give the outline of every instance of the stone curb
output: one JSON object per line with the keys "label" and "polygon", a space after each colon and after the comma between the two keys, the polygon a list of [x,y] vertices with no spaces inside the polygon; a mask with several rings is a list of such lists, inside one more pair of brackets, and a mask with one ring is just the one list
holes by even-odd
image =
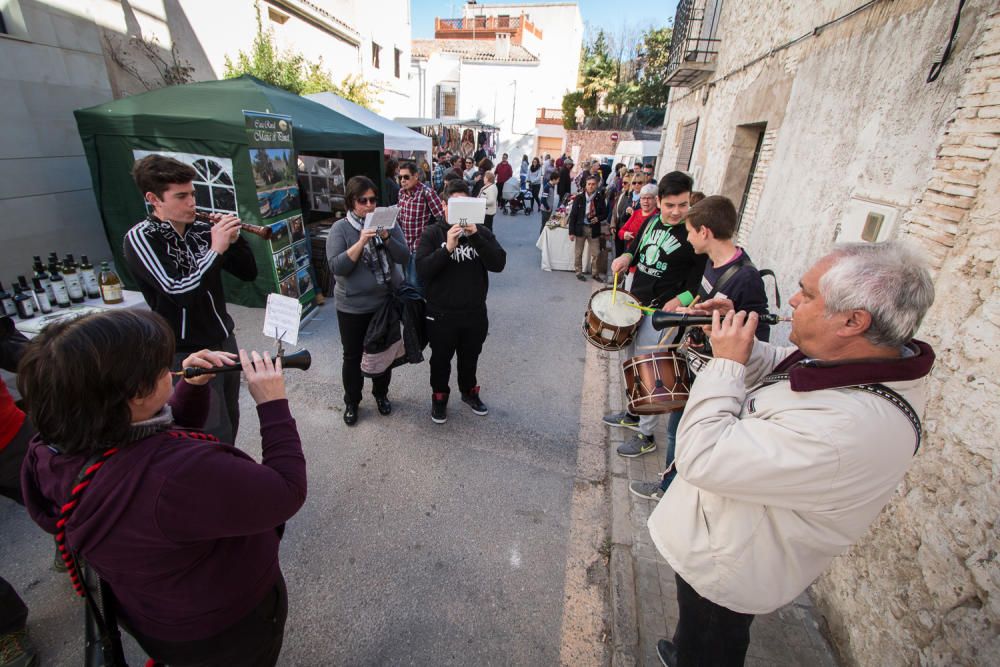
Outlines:
{"label": "stone curb", "polygon": [[[609,563],[609,572],[611,603],[611,623],[612,667],[633,667],[640,663],[638,620],[634,558],[632,552],[632,532],[627,472],[620,458],[615,455],[610,430],[606,428],[605,440],[607,448],[611,503],[611,545]],[[608,394],[607,407],[609,412],[621,410],[622,392],[617,353],[606,353],[608,361],[606,365]]]}

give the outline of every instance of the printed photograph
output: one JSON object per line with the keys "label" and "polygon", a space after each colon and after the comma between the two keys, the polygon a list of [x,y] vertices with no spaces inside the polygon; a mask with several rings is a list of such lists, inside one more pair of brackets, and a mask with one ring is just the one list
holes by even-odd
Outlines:
{"label": "printed photograph", "polygon": [[280,280],[291,273],[294,273],[297,267],[292,247],[288,247],[283,250],[274,254],[274,263],[277,274]]}
{"label": "printed photograph", "polygon": [[310,247],[307,241],[303,241],[293,245],[293,249],[296,262],[300,267],[303,266],[308,265],[310,257]]}
{"label": "printed photograph", "polygon": [[304,295],[313,289],[313,282],[308,268],[305,268],[298,271],[297,276],[299,294]]}
{"label": "printed photograph", "polygon": [[292,242],[300,241],[305,239],[304,223],[301,215],[297,215],[287,219],[287,221],[291,232]]}
{"label": "printed photograph", "polygon": [[295,298],[300,298],[297,279],[295,275],[291,275],[279,283],[280,293],[284,296]]}
{"label": "printed photograph", "polygon": [[289,231],[287,219],[270,225],[272,233],[270,241],[271,249],[272,253],[276,253],[281,250],[287,247],[291,244],[291,237]]}
{"label": "printed photograph", "polygon": [[289,148],[250,149],[252,168],[257,189],[260,212],[263,218],[271,218],[300,207],[299,190],[297,179],[297,166],[293,158],[293,151]]}

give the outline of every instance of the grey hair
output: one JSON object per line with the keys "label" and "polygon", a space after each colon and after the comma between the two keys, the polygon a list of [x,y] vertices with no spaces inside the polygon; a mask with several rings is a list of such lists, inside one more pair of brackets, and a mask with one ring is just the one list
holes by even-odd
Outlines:
{"label": "grey hair", "polygon": [[839,245],[827,256],[834,264],[824,273],[819,282],[820,293],[824,296],[826,315],[858,309],[868,312],[873,320],[864,335],[871,344],[883,347],[897,348],[907,343],[913,338],[934,298],[934,287],[930,273],[922,256],[907,244],[899,241],[876,243],[852,243]]}
{"label": "grey hair", "polygon": [[648,183],[641,188],[639,193],[640,197],[647,196],[658,197],[658,186],[651,183]]}

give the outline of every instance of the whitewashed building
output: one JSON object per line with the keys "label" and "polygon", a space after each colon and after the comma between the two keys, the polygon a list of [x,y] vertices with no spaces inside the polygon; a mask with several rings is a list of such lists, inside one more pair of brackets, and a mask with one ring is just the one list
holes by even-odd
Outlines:
{"label": "whitewashed building", "polygon": [[829,0],[825,2],[682,0],[675,21],[670,63],[671,90],[657,171],[684,170],[694,175],[696,190],[731,197],[741,213],[739,240],[759,266],[776,270],[785,296],[795,291],[800,274],[839,241],[879,241],[902,237],[922,248],[934,266],[937,298],[918,336],[935,346],[938,357],[929,382],[923,445],[898,493],[864,539],[836,562],[811,590],[846,665],[996,665],[1000,659],[1000,548],[997,541],[1000,512],[1000,348],[1000,69],[1000,6],[993,0],[943,0]]}
{"label": "whitewashed building", "polygon": [[[256,33],[258,16],[253,0],[134,0],[128,3],[99,0],[0,0],[0,84],[5,92],[8,124],[0,135],[0,268],[8,268],[0,282],[29,270],[30,256],[55,251],[89,255],[93,261],[111,256],[91,188],[90,178],[72,111],[164,85],[164,72],[176,65],[189,66],[193,80],[209,80],[223,77],[225,58],[249,49]],[[348,75],[359,75],[376,86],[380,113],[391,118],[409,109],[407,78],[410,60],[410,4],[408,0],[259,0],[261,27],[273,30],[278,46],[303,54],[310,62],[321,58],[336,83]]]}
{"label": "whitewashed building", "polygon": [[534,154],[538,148],[536,114],[540,108],[560,108],[563,95],[576,88],[584,28],[579,8],[575,2],[532,4],[483,4],[468,2],[463,7],[462,18],[435,20],[435,40],[413,40],[411,80],[411,116],[448,119],[476,119],[500,128],[500,150],[514,156]]}

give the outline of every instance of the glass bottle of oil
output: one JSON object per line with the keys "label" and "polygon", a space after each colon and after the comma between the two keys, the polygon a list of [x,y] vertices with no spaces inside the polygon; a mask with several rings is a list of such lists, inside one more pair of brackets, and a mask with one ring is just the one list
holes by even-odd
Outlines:
{"label": "glass bottle of oil", "polygon": [[112,270],[107,262],[102,262],[100,273],[98,277],[102,299],[107,304],[115,304],[124,302],[122,284],[120,279],[116,272]]}

